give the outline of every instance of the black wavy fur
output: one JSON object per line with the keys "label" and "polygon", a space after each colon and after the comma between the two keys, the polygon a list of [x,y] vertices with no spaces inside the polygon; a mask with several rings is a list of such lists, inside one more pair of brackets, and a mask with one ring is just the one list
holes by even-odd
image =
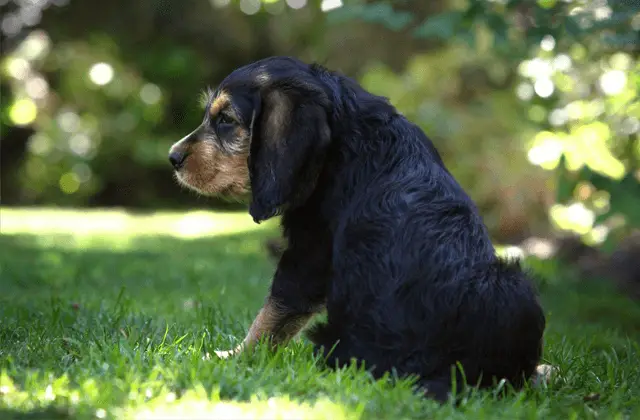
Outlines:
{"label": "black wavy fur", "polygon": [[271,288],[271,298],[292,315],[310,313],[320,306],[327,308],[328,322],[313,326],[307,334],[332,367],[348,364],[352,358],[364,362],[377,379],[392,369],[401,376],[417,375],[428,396],[444,402],[452,389],[451,365],[461,364],[468,385],[490,386],[504,377],[517,389],[532,375],[541,356],[545,318],[528,274],[516,262],[498,258],[478,209],[445,166],[429,138],[395,109],[386,99],[367,92],[353,80],[338,73],[288,57],[271,57],[243,67],[230,74],[218,88],[230,93],[246,120],[253,119],[250,164],[252,196],[250,211],[256,223],[281,213],[283,232],[289,243],[279,262]]}

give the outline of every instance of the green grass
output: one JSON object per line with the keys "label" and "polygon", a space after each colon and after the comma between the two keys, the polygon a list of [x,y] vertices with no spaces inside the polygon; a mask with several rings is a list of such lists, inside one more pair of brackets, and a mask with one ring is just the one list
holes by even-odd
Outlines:
{"label": "green grass", "polygon": [[619,295],[604,283],[579,283],[549,262],[530,263],[541,276],[540,289],[548,319],[545,360],[559,367],[558,378],[547,387],[507,393],[500,399],[491,390],[467,396],[458,408],[448,405],[441,407],[412,393],[410,381],[374,381],[360,368],[354,366],[338,372],[326,371],[315,361],[309,344],[302,339],[271,354],[261,345],[255,353],[228,360],[203,360],[203,354],[238,343],[264,299],[274,267],[263,250],[263,240],[277,233],[276,223],[255,226],[247,215],[217,213],[129,215],[123,212],[82,212],[11,210],[2,208],[0,220],[0,419],[23,418],[266,418],[389,419],[422,418],[518,419],[527,418],[640,418],[640,306]]}

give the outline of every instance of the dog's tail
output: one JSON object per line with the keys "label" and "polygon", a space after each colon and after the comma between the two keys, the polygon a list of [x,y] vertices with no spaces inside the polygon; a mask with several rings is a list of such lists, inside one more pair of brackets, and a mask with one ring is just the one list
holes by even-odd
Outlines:
{"label": "dog's tail", "polygon": [[[472,272],[474,288],[467,300],[468,307],[472,309],[476,319],[467,319],[469,328],[482,324],[481,334],[485,337],[477,341],[484,343],[487,348],[476,349],[491,355],[491,361],[487,360],[495,371],[491,373],[498,377],[507,378],[514,387],[519,388],[527,378],[533,374],[542,354],[543,335],[546,324],[544,312],[539,302],[532,273],[522,268],[518,260],[509,258],[498,258],[491,263],[474,268]],[[487,380],[493,375],[485,375]]]}

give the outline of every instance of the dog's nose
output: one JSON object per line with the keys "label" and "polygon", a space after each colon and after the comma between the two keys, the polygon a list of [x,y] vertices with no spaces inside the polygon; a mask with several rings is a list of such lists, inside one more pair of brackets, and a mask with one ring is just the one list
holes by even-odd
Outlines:
{"label": "dog's nose", "polygon": [[171,152],[169,155],[169,160],[173,167],[177,170],[181,168],[183,164],[186,157],[186,154],[185,154],[178,152]]}

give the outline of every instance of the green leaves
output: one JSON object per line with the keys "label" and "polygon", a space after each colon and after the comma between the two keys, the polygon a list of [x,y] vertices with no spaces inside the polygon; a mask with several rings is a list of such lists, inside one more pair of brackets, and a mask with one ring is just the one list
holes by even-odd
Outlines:
{"label": "green leaves", "polygon": [[486,16],[486,24],[488,28],[492,31],[493,35],[494,46],[499,47],[505,47],[508,42],[508,25],[504,17],[496,13],[488,13]]}
{"label": "green leaves", "polygon": [[578,37],[582,34],[582,30],[579,25],[575,17],[573,16],[566,16],[564,20],[564,27],[567,32],[570,36],[577,37]]}
{"label": "green leaves", "polygon": [[[636,179],[633,173],[628,173],[622,180],[618,181],[599,174],[593,171],[589,167],[584,167],[581,176],[582,179],[590,182],[595,188],[608,192],[610,196],[609,201],[610,211],[604,214],[600,219],[604,219],[612,214],[624,214],[627,222],[630,226],[640,228],[640,196],[640,184]],[[598,222],[604,220],[595,220]]]}
{"label": "green leaves", "polygon": [[392,30],[397,31],[401,30],[407,26],[413,19],[413,15],[409,12],[397,11],[392,8],[392,6],[386,3],[374,3],[370,4],[353,4],[344,6],[330,11],[327,15],[327,19],[330,24],[342,24],[355,19],[359,19],[365,22],[370,23],[380,24]]}
{"label": "green leaves", "polygon": [[557,1],[558,0],[537,0],[537,4],[542,8],[546,9],[550,9],[554,7],[556,5]]}
{"label": "green leaves", "polygon": [[448,39],[453,37],[461,28],[461,24],[465,13],[458,11],[447,11],[449,12],[440,13],[429,18],[415,29],[412,35],[421,38],[433,38]]}

